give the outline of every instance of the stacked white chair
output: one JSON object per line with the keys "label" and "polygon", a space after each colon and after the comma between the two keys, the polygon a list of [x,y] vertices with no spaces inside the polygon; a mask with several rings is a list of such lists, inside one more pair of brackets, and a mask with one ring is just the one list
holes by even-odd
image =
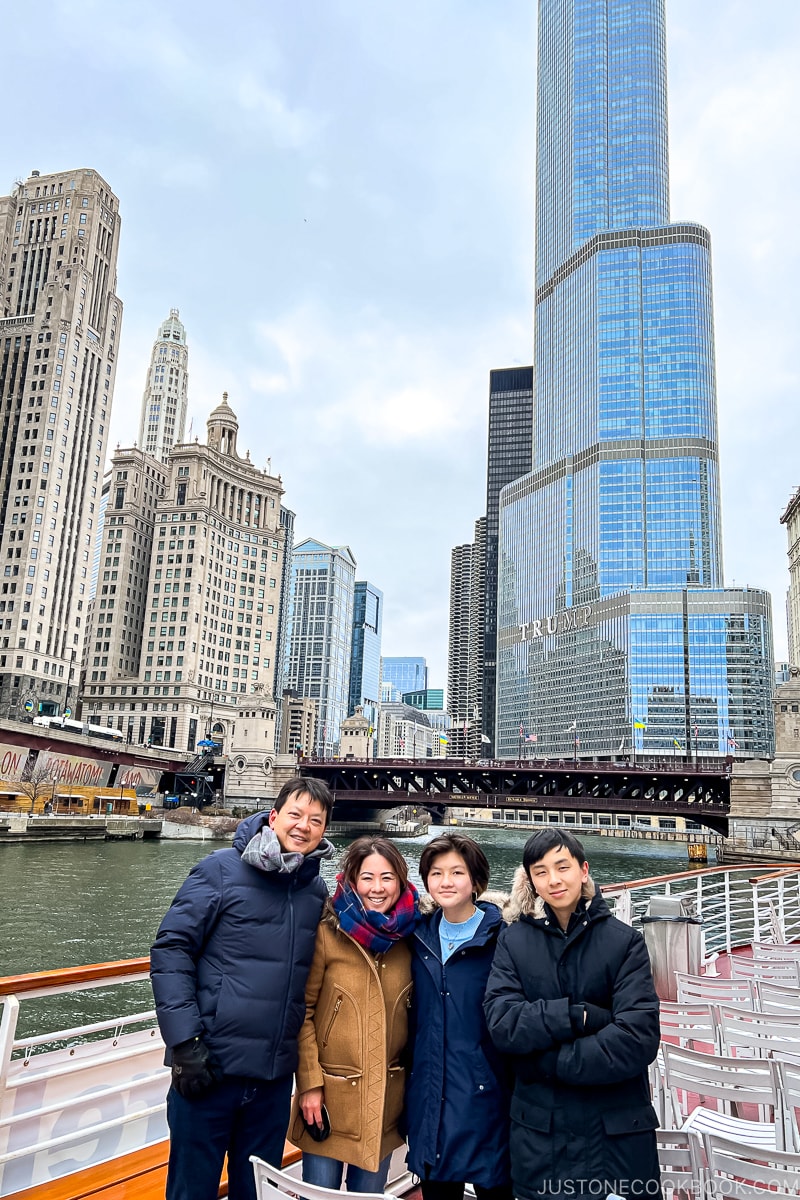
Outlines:
{"label": "stacked white chair", "polygon": [[[254,1155],[250,1159],[254,1169],[257,1200],[336,1200],[341,1200],[342,1192],[308,1184],[269,1164]],[[394,1198],[381,1193],[359,1193],[359,1200],[394,1200]]]}
{"label": "stacked white chair", "polygon": [[677,999],[678,1003],[697,1004],[714,1004],[718,1003],[739,1004],[752,1009],[755,1004],[755,985],[750,979],[713,977],[676,972],[677,988]]}
{"label": "stacked white chair", "polygon": [[[709,1132],[736,1139],[750,1145],[769,1149],[776,1147],[776,1111],[779,1103],[769,1062],[765,1059],[753,1058],[746,1059],[703,1053],[663,1043],[668,1118],[672,1127],[698,1136]],[[743,1104],[757,1108],[757,1119],[749,1119],[736,1114],[741,1112]],[[700,1103],[693,1107],[695,1097]]]}
{"label": "stacked white chair", "polygon": [[778,1199],[800,1196],[800,1155],[744,1145],[737,1141],[723,1138],[713,1134],[706,1134],[704,1138],[705,1154],[707,1162],[705,1195],[711,1200],[762,1200],[766,1197]]}
{"label": "stacked white chair", "polygon": [[766,981],[800,988],[800,958],[780,959],[759,959],[746,957],[739,955],[732,955],[730,959],[732,981],[741,980]]}

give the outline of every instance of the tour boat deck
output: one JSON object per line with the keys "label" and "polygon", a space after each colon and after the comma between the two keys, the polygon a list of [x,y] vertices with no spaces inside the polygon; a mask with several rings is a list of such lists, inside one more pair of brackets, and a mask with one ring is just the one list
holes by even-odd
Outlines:
{"label": "tour boat deck", "polygon": [[[0,1196],[24,1200],[122,1200],[153,1200],[164,1195],[168,1147],[164,1104],[170,1073],[163,1065],[164,1050],[153,1011],[140,1011],[142,996],[147,996],[148,960],[143,958],[0,979]],[[753,942],[800,940],[800,868],[756,866],[712,867],[602,888],[620,919],[637,925],[653,896],[680,895],[703,918],[704,956],[711,973],[729,977],[731,956],[749,953]],[[87,1024],[84,1005],[81,1023],[73,1028],[40,1027],[38,1018],[20,1023],[20,1008],[35,1000],[72,999],[76,992],[120,987],[129,1000],[125,1015]],[[398,1151],[388,1191],[409,1196],[413,1182]],[[300,1152],[287,1144],[285,1164],[295,1171]],[[219,1195],[228,1194],[224,1181]]]}

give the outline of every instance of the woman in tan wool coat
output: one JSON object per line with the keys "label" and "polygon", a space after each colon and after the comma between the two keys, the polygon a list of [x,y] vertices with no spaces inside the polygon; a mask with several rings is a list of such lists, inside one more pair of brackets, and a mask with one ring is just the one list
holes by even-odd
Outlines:
{"label": "woman in tan wool coat", "polygon": [[[392,1153],[404,1140],[398,1128],[404,1102],[405,1072],[400,1060],[406,1044],[411,986],[410,950],[406,940],[417,922],[417,893],[408,880],[406,862],[388,839],[361,837],[345,851],[335,894],[320,924],[306,991],[306,1019],[299,1038],[299,1063],[290,1139],[303,1150],[303,1180],[313,1184],[338,1190],[347,1166],[346,1190],[353,1192],[383,1192]],[[325,1109],[331,1132],[323,1141],[312,1137],[307,1129],[315,1127],[325,1134]]]}

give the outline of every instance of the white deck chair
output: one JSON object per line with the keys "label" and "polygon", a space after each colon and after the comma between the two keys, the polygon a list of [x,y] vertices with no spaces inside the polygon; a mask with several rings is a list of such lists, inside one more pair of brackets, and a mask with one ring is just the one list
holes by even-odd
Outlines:
{"label": "white deck chair", "polygon": [[752,942],[753,959],[758,960],[800,960],[800,943],[766,943]]}
{"label": "white deck chair", "polygon": [[703,1048],[700,1044],[718,1047],[716,1023],[711,1003],[688,1003],[660,1001],[660,1014],[661,1036],[664,1040],[676,1041],[679,1045],[697,1049]]}
{"label": "white deck chair", "polygon": [[680,1200],[680,1197],[696,1197],[704,1195],[704,1186],[705,1172],[700,1163],[695,1139],[683,1131],[659,1129],[656,1134],[659,1162],[661,1170],[661,1182],[664,1200]]}
{"label": "white deck chair", "polygon": [[[269,1164],[255,1156],[251,1156],[250,1160],[254,1168],[256,1193],[259,1200],[323,1200],[341,1200],[343,1192],[308,1184]],[[361,1193],[358,1200],[395,1200],[383,1193]]]}
{"label": "white deck chair", "polygon": [[768,1057],[772,1051],[779,1050],[791,1053],[800,1053],[800,1011],[795,1015],[782,1015],[749,1011],[736,1006],[720,1004],[713,1009],[717,1026],[718,1042],[723,1054],[739,1057]]}
{"label": "white deck chair", "polygon": [[[764,1059],[739,1059],[694,1051],[662,1043],[665,1065],[665,1080],[668,1098],[668,1116],[671,1126],[699,1136],[706,1131],[737,1139],[751,1145],[776,1148],[775,1114],[779,1104],[769,1062]],[[758,1106],[758,1119],[748,1119],[735,1115],[734,1111],[744,1104]],[[690,1099],[693,1095],[699,1098],[699,1106],[690,1111]]]}
{"label": "white deck chair", "polygon": [[751,1147],[707,1133],[704,1138],[705,1154],[708,1163],[706,1196],[714,1200],[758,1200],[800,1196],[800,1155]]}
{"label": "white deck chair", "polygon": [[800,988],[765,980],[757,982],[756,987],[760,1010],[766,1012],[779,1012],[793,1010],[800,1013]]}
{"label": "white deck chair", "polygon": [[[719,1049],[718,1035],[711,1004],[683,1004],[678,1002],[660,1001],[661,1038],[692,1049]],[[662,1126],[667,1121],[663,1050],[659,1047],[657,1057],[650,1066],[649,1074],[653,1103]]]}
{"label": "white deck chair", "polygon": [[774,1051],[770,1059],[774,1081],[780,1104],[780,1117],[783,1129],[782,1138],[779,1133],[777,1140],[780,1148],[800,1155],[800,1054]]}
{"label": "white deck chair", "polygon": [[768,960],[748,958],[737,955],[731,955],[730,959],[732,980],[745,979],[756,981],[768,981],[796,987],[800,986],[800,960],[789,959],[781,960],[772,959]]}
{"label": "white deck chair", "polygon": [[754,986],[749,979],[727,979],[719,977],[701,976],[676,972],[677,988],[677,1002],[690,1004],[707,1003],[716,1003],[739,1004],[751,1009],[755,1007],[755,991]]}

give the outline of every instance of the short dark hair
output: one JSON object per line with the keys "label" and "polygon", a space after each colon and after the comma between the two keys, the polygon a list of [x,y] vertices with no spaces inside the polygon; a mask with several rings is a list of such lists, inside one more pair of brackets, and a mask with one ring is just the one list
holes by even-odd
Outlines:
{"label": "short dark hair", "polygon": [[346,848],[340,863],[340,870],[345,884],[354,888],[358,874],[365,859],[374,853],[380,855],[388,861],[398,877],[401,889],[405,891],[408,881],[408,866],[403,856],[392,841],[386,838],[365,836],[358,838]]}
{"label": "short dark hair", "polygon": [[475,840],[464,834],[455,832],[439,835],[427,844],[420,858],[419,869],[420,875],[426,888],[429,873],[436,858],[453,851],[462,858],[469,873],[474,889],[479,895],[485,891],[488,885],[490,874],[489,863],[482,849]]}
{"label": "short dark hair", "polygon": [[583,845],[575,835],[568,831],[555,828],[547,828],[534,834],[527,840],[523,852],[523,866],[527,874],[530,867],[541,860],[551,850],[564,848],[582,866],[587,860]]}
{"label": "short dark hair", "polygon": [[333,796],[328,786],[324,781],[314,778],[294,777],[286,782],[280,790],[272,806],[275,812],[279,812],[288,801],[299,794],[306,794],[310,799],[319,803],[325,811],[326,825],[330,819],[333,803]]}

